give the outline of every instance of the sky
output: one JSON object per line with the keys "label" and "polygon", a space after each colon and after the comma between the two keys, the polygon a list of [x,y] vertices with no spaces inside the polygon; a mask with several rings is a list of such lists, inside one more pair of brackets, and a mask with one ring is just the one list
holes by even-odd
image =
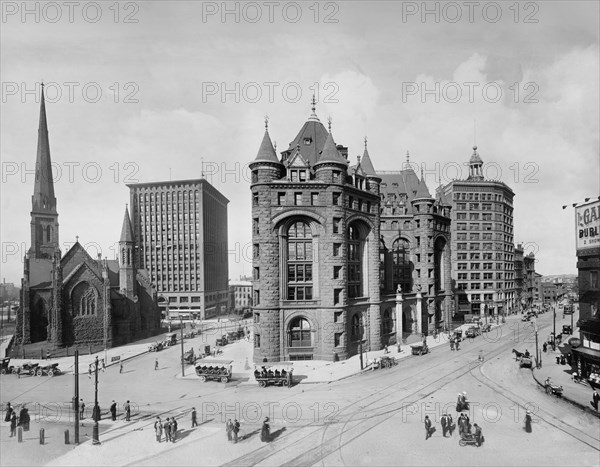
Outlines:
{"label": "sky", "polygon": [[78,239],[91,255],[113,258],[129,193],[128,183],[199,178],[203,176],[228,198],[229,272],[231,280],[250,273],[251,209],[248,163],[255,158],[263,136],[265,115],[269,117],[269,132],[279,151],[286,149],[310,114],[310,99],[315,93],[317,114],[324,124],[330,117],[335,143],[348,146],[351,160],[362,154],[365,135],[375,170],[400,170],[409,150],[412,167],[423,172],[430,191],[456,178],[467,178],[467,163],[476,143],[487,178],[502,180],[514,190],[514,239],[537,257],[536,270],[544,275],[576,273],[574,210],[571,205],[600,194],[599,91],[599,1],[470,2],[204,2],[196,1],[102,2],[1,2],[0,75],[3,90],[0,117],[2,279],[20,285],[24,255],[30,245],[30,214],[37,141],[40,82],[46,82],[46,104],[63,254]]}

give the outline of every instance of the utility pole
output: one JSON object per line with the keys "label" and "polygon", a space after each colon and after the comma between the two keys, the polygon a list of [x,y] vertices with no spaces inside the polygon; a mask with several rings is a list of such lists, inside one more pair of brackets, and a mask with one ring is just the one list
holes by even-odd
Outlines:
{"label": "utility pole", "polygon": [[77,446],[79,443],[79,354],[78,350],[75,350],[75,370],[74,374],[75,380],[74,410],[75,414],[74,437],[74,442]]}
{"label": "utility pole", "polygon": [[185,370],[184,351],[184,341],[183,322],[183,321],[181,317],[180,315],[181,333],[181,360],[182,372],[182,376],[185,376]]}
{"label": "utility pole", "polygon": [[554,342],[556,341],[556,300],[553,306],[553,336]]}
{"label": "utility pole", "polygon": [[363,332],[362,318],[361,316],[359,323],[359,342],[360,362],[361,370],[365,369],[364,368],[363,357],[363,348],[362,344]]}
{"label": "utility pole", "polygon": [[93,431],[93,445],[100,445],[99,436],[99,426],[98,421],[100,417],[100,411],[98,403],[98,369],[99,361],[96,355],[95,364],[95,393],[93,413],[94,424]]}

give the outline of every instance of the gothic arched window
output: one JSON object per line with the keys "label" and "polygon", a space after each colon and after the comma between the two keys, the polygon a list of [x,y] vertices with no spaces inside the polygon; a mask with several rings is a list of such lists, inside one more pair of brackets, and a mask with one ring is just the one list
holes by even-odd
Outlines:
{"label": "gothic arched window", "polygon": [[310,227],[306,222],[298,221],[290,226],[288,230],[287,259],[287,300],[313,300],[313,241]]}
{"label": "gothic arched window", "polygon": [[393,328],[394,328],[391,310],[389,308],[385,310],[384,311],[382,318],[382,334],[389,334],[393,332]]}
{"label": "gothic arched window", "polygon": [[354,341],[359,341],[362,335],[361,324],[361,319],[359,313],[357,313],[352,316],[351,323],[351,339]]}
{"label": "gothic arched window", "polygon": [[71,301],[74,316],[91,316],[96,315],[97,309],[98,292],[97,289],[87,282],[80,282],[73,290],[71,294]]}

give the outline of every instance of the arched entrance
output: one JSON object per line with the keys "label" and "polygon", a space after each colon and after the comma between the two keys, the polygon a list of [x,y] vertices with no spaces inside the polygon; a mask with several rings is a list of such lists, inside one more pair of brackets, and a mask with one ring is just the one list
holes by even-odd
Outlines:
{"label": "arched entrance", "polygon": [[48,324],[48,311],[45,303],[43,299],[37,296],[33,301],[30,311],[30,338],[32,343],[47,340]]}

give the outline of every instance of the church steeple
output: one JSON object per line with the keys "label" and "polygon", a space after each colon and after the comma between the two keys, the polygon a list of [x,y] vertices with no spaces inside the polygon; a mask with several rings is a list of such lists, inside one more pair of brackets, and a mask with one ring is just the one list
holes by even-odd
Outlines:
{"label": "church steeple", "polygon": [[39,122],[37,152],[35,175],[35,182],[34,191],[32,199],[32,211],[56,213],[56,201],[53,184],[51,160],[45,104],[44,87],[42,82],[40,111]]}
{"label": "church steeple", "polygon": [[59,244],[59,239],[57,203],[54,191],[48,131],[43,82],[42,84],[38,137],[34,189],[32,199],[31,224],[31,245],[29,253],[32,258],[53,258]]}
{"label": "church steeple", "polygon": [[119,288],[123,294],[131,298],[135,295],[135,277],[134,254],[134,238],[132,230],[130,217],[127,206],[126,206],[119,244]]}

